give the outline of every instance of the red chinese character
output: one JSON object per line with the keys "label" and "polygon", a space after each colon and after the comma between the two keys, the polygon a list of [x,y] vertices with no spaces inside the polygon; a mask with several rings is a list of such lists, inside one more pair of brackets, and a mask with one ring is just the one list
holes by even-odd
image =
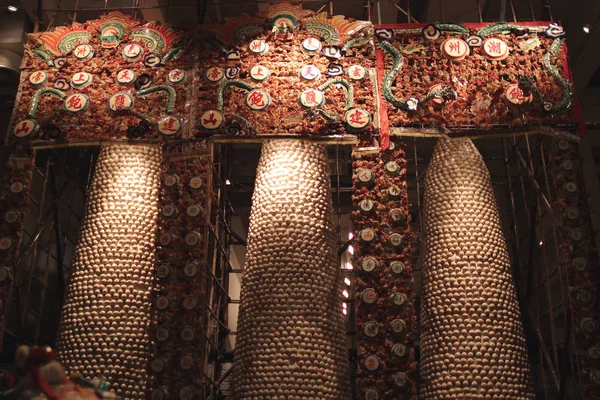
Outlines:
{"label": "red chinese character", "polygon": [[259,92],[254,92],[249,96],[248,101],[249,105],[252,106],[264,107],[265,106],[265,102],[264,98],[263,93]]}
{"label": "red chinese character", "polygon": [[455,53],[460,54],[461,52],[461,42],[459,41],[451,41],[448,43],[449,47],[449,53]]}
{"label": "red chinese character", "polygon": [[498,41],[490,41],[487,43],[488,47],[488,53],[491,54],[501,54],[501,43]]}
{"label": "red chinese character", "polygon": [[86,49],[85,47],[81,47],[76,50],[76,54],[80,56],[83,55],[85,55]]}
{"label": "red chinese character", "polygon": [[207,119],[203,119],[203,124],[213,126],[215,126],[217,123],[218,122],[214,115],[215,114],[211,111],[209,114],[209,118]]}
{"label": "red chinese character", "polygon": [[317,47],[313,45],[313,43],[315,40],[315,39],[311,37],[311,38],[308,39],[308,46],[311,47]]}
{"label": "red chinese character", "polygon": [[316,77],[316,74],[312,72],[313,67],[311,66],[307,66],[304,71],[305,78],[306,77]]}
{"label": "red chinese character", "polygon": [[135,53],[133,52],[135,48],[136,48],[134,44],[130,44],[127,48],[125,53],[130,55]]}
{"label": "red chinese character", "polygon": [[78,110],[82,108],[83,108],[83,106],[82,101],[80,96],[73,96],[69,98],[67,102],[67,106],[72,109]]}
{"label": "red chinese character", "polygon": [[27,122],[25,121],[23,121],[20,128],[18,128],[15,132],[15,134],[19,134],[28,132],[29,131],[29,127]]}
{"label": "red chinese character", "polygon": [[252,51],[260,51],[261,47],[262,47],[262,43],[259,41],[252,41],[250,45]]}
{"label": "red chinese character", "polygon": [[209,73],[209,77],[212,79],[216,79],[215,80],[219,78],[221,74],[219,69],[217,68],[212,68]]}
{"label": "red chinese character", "polygon": [[123,70],[125,71],[122,71],[120,75],[120,79],[125,80],[125,79],[129,79],[130,78],[129,73],[129,71],[127,70]]}
{"label": "red chinese character", "polygon": [[356,77],[360,77],[361,76],[361,72],[359,68],[358,67],[354,67],[352,73],[352,75]]}
{"label": "red chinese character", "polygon": [[173,132],[177,131],[178,127],[176,126],[175,125],[177,121],[173,118],[168,118],[164,125],[163,126],[163,130],[167,132]]}
{"label": "red chinese character", "polygon": [[312,89],[308,91],[307,90],[305,100],[306,98],[306,103],[309,105],[318,105],[318,103],[316,99],[316,92]]}
{"label": "red chinese character", "polygon": [[356,109],[354,113],[350,114],[350,123],[353,124],[361,125],[364,124],[363,117],[362,113],[357,109]]}
{"label": "red chinese character", "polygon": [[32,79],[35,83],[36,82],[41,80],[43,76],[42,72],[39,71],[34,74],[33,73]]}
{"label": "red chinese character", "polygon": [[523,97],[523,92],[518,86],[514,86],[509,90],[508,94],[510,99],[521,101],[522,101],[526,100],[524,96]]}
{"label": "red chinese character", "polygon": [[125,95],[123,94],[119,94],[115,97],[114,106],[116,109],[120,109],[125,107]]}
{"label": "red chinese character", "polygon": [[263,72],[261,71],[263,71],[261,67],[258,67],[255,73],[256,76],[263,76]]}
{"label": "red chinese character", "polygon": [[80,82],[85,81],[84,75],[85,76],[83,73],[79,73],[79,76],[74,79],[74,82]]}
{"label": "red chinese character", "polygon": [[172,78],[174,80],[176,80],[180,78],[182,74],[182,71],[178,70],[174,70],[176,71],[173,71]]}

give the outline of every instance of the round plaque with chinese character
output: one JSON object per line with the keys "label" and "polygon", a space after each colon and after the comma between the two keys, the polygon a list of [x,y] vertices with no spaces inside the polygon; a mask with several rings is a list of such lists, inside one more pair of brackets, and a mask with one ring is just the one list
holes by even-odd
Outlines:
{"label": "round plaque with chinese character", "polygon": [[164,296],[159,296],[156,300],[156,308],[161,311],[166,309],[169,307],[170,303],[168,296],[162,295]]}
{"label": "round plaque with chinese character", "polygon": [[165,263],[162,263],[157,266],[156,271],[157,276],[161,279],[164,279],[168,277],[170,273],[171,270],[169,265]]}
{"label": "round plaque with chinese character", "polygon": [[72,94],[66,97],[64,101],[64,107],[67,111],[75,113],[83,111],[87,108],[89,102],[87,96],[82,94],[76,93],[77,94]]}
{"label": "round plaque with chinese character", "polygon": [[123,92],[118,92],[113,95],[109,100],[109,107],[111,111],[116,112],[122,111],[129,110],[133,107],[133,100],[132,96],[127,93]]}
{"label": "round plaque with chinese character", "polygon": [[378,332],[379,332],[379,328],[376,322],[371,321],[366,323],[364,327],[364,331],[365,335],[372,338],[373,337],[377,336]]}
{"label": "round plaque with chinese character", "polygon": [[587,269],[588,263],[585,258],[581,257],[579,257],[574,259],[573,258],[572,264],[573,268],[578,271],[580,272],[584,272]]}
{"label": "round plaque with chinese character", "polygon": [[183,370],[187,370],[191,369],[194,365],[194,358],[192,354],[185,354],[180,358],[179,363],[179,367]]}
{"label": "round plaque with chinese character", "polygon": [[453,61],[460,61],[466,58],[469,54],[470,50],[469,46],[466,42],[461,39],[457,38],[450,38],[441,43],[441,50],[444,56]]}
{"label": "round plaque with chinese character", "polygon": [[196,276],[199,268],[197,263],[193,262],[189,262],[191,263],[186,264],[184,268],[184,273],[186,276],[191,278]]}
{"label": "round plaque with chinese character", "polygon": [[270,71],[267,67],[260,65],[256,65],[251,68],[250,72],[250,76],[253,80],[258,81],[263,81],[269,77],[270,75]]}
{"label": "round plaque with chinese character", "polygon": [[161,214],[166,218],[170,218],[174,216],[177,212],[177,207],[173,204],[167,204],[163,206],[161,210]]}
{"label": "round plaque with chinese character", "polygon": [[131,83],[135,80],[136,76],[136,74],[133,70],[129,69],[125,69],[120,71],[117,73],[117,82],[120,84],[125,85]]}
{"label": "round plaque with chinese character", "polygon": [[565,183],[563,187],[567,192],[572,193],[576,193],[578,190],[577,184],[573,182],[567,182],[569,183]]}
{"label": "round plaque with chinese character", "polygon": [[397,162],[395,161],[390,161],[386,163],[384,168],[389,174],[394,175],[398,174],[400,168]]}
{"label": "round plaque with chinese character", "polygon": [[91,46],[87,44],[82,44],[78,46],[72,51],[74,55],[77,59],[81,60],[85,60],[89,59],[93,57],[94,53],[92,46]]}
{"label": "round plaque with chinese character", "polygon": [[185,242],[187,246],[193,247],[197,246],[202,240],[202,235],[199,233],[194,231],[189,233],[185,236]]}
{"label": "round plaque with chinese character", "polygon": [[364,257],[361,263],[361,268],[366,272],[370,272],[374,271],[377,267],[378,266],[378,262],[375,258],[371,257]]}
{"label": "round plaque with chinese character", "polygon": [[186,71],[179,69],[174,69],[168,72],[167,78],[168,82],[172,84],[177,84],[182,83],[186,76]]}
{"label": "round plaque with chinese character", "polygon": [[348,66],[347,73],[348,77],[353,80],[361,80],[365,78],[366,74],[366,70],[363,66],[354,64],[349,67]]}
{"label": "round plaque with chinese character", "polygon": [[92,83],[93,78],[91,74],[86,72],[77,72],[72,76],[71,80],[71,84],[72,84],[74,88],[79,89],[83,88],[87,86]]}
{"label": "round plaque with chinese character", "polygon": [[201,189],[204,185],[204,179],[200,176],[193,176],[189,181],[189,185],[190,189],[197,190]]}
{"label": "round plaque with chinese character", "polygon": [[306,65],[301,68],[300,71],[300,75],[303,79],[308,80],[314,80],[319,78],[321,74],[319,69],[317,66],[310,64],[311,65]]}
{"label": "round plaque with chinese character", "polygon": [[167,327],[161,326],[162,327],[158,327],[156,333],[156,337],[159,342],[164,342],[168,340],[170,335],[169,329]]}
{"label": "round plaque with chinese character", "polygon": [[394,261],[390,263],[390,270],[391,270],[393,274],[399,275],[402,274],[405,268],[405,264],[400,261]]}
{"label": "round plaque with chinese character", "polygon": [[392,353],[398,357],[403,357],[406,355],[407,349],[405,345],[398,343],[392,347]]}
{"label": "round plaque with chinese character", "polygon": [[181,336],[182,340],[189,342],[195,339],[196,334],[196,330],[189,326],[185,326],[182,330],[181,332]]}
{"label": "round plaque with chinese character", "polygon": [[192,310],[196,308],[198,304],[198,299],[194,296],[186,296],[183,300],[182,305],[185,310]]}
{"label": "round plaque with chinese character", "polygon": [[380,398],[379,392],[378,392],[376,388],[372,387],[370,387],[366,389],[364,393],[364,400],[379,400]]}
{"label": "round plaque with chinese character", "polygon": [[20,214],[18,211],[14,210],[10,210],[6,212],[4,218],[7,223],[12,224],[18,221],[20,216]]}
{"label": "round plaque with chinese character", "polygon": [[493,60],[502,60],[508,57],[509,53],[509,48],[507,44],[503,41],[497,38],[489,38],[484,40],[482,46],[482,52],[488,59]]}
{"label": "round plaque with chinese character", "polygon": [[571,240],[575,241],[579,241],[583,239],[584,235],[583,231],[580,229],[574,229],[569,232],[569,236]]}
{"label": "round plaque with chinese character", "polygon": [[299,100],[301,105],[306,108],[314,108],[320,106],[324,103],[325,99],[323,92],[316,89],[305,89],[301,94]]}
{"label": "round plaque with chinese character", "polygon": [[34,87],[39,87],[46,83],[48,78],[48,76],[47,72],[43,71],[34,71],[29,77],[29,83]]}
{"label": "round plaque with chinese character", "polygon": [[192,400],[194,397],[194,390],[193,386],[190,385],[182,387],[179,391],[179,399],[182,400]]}
{"label": "round plaque with chinese character", "polygon": [[18,194],[24,191],[25,187],[25,185],[21,182],[16,181],[18,182],[13,182],[10,186],[10,191],[14,194]]}
{"label": "round plaque with chinese character", "polygon": [[520,105],[526,103],[530,103],[533,99],[533,94],[528,95],[530,96],[525,96],[520,88],[518,84],[513,84],[509,85],[508,84],[505,94],[506,99],[511,103],[516,105]]}
{"label": "round plaque with chinese character", "polygon": [[364,109],[358,108],[351,108],[346,112],[345,117],[345,121],[348,126],[351,130],[359,131],[364,129],[370,124],[371,118],[369,112]]}
{"label": "round plaque with chinese character", "polygon": [[261,40],[257,39],[256,40],[252,40],[248,45],[248,50],[252,53],[261,55],[266,53],[269,49],[269,45],[265,40]]}
{"label": "round plaque with chinese character", "polygon": [[158,130],[162,135],[167,136],[173,136],[180,132],[182,125],[182,121],[179,117],[173,116],[166,116],[159,121],[158,126]]}
{"label": "round plaque with chinese character", "polygon": [[389,238],[389,242],[392,246],[397,247],[403,244],[403,239],[401,235],[397,233],[392,233]]}
{"label": "round plaque with chinese character", "polygon": [[387,190],[388,195],[390,199],[396,199],[400,198],[401,193],[401,189],[397,186],[395,185],[391,185]]}
{"label": "round plaque with chinese character", "polygon": [[151,370],[154,372],[159,373],[163,371],[166,363],[164,359],[160,357],[158,357],[151,361],[150,366]]}
{"label": "round plaque with chinese character", "polygon": [[157,388],[153,390],[151,394],[151,400],[164,400],[169,397],[168,396],[168,395],[164,389],[160,388]]}
{"label": "round plaque with chinese character", "polygon": [[587,333],[593,333],[598,330],[599,325],[598,325],[597,321],[592,318],[587,317],[583,319],[580,324],[583,331]]}
{"label": "round plaque with chinese character", "polygon": [[198,217],[201,213],[202,212],[202,208],[200,205],[196,204],[192,204],[186,208],[186,213],[189,217],[194,218]]}
{"label": "round plaque with chinese character", "polygon": [[578,208],[574,207],[569,207],[565,210],[564,214],[568,220],[577,220],[580,216],[580,212]]}
{"label": "round plaque with chinese character", "polygon": [[560,165],[561,168],[566,171],[569,171],[573,169],[573,164],[571,160],[563,160]]}
{"label": "round plaque with chinese character", "polygon": [[3,282],[9,279],[10,277],[10,272],[9,268],[5,267],[1,267],[0,270],[0,282]]}
{"label": "round plaque with chinese character", "polygon": [[205,129],[210,131],[215,130],[221,127],[223,123],[224,119],[223,115],[220,111],[216,110],[209,110],[204,112],[200,118],[201,126]]}
{"label": "round plaque with chinese character", "polygon": [[22,138],[26,137],[38,131],[39,127],[38,123],[35,120],[31,119],[27,119],[21,121],[16,124],[13,130],[14,137]]}
{"label": "round plaque with chinese character", "polygon": [[174,187],[178,184],[179,180],[179,178],[178,176],[174,174],[169,174],[171,175],[167,175],[164,180],[164,184],[165,186],[170,188]]}
{"label": "round plaque with chinese character", "polygon": [[125,59],[129,61],[135,61],[140,59],[143,53],[143,50],[141,46],[137,44],[128,44],[123,48],[123,52],[122,53]]}
{"label": "round plaque with chinese character", "polygon": [[359,206],[360,210],[363,214],[367,214],[371,212],[374,208],[374,202],[370,199],[364,199],[359,202]]}
{"label": "round plaque with chinese character", "polygon": [[371,228],[363,228],[359,233],[359,239],[364,242],[370,243],[375,240],[376,236],[376,235],[375,231]]}
{"label": "round plaque with chinese character", "polygon": [[559,150],[565,151],[569,149],[570,145],[569,142],[563,139],[558,142],[558,146]]}
{"label": "round plaque with chinese character", "polygon": [[210,81],[213,82],[217,82],[224,78],[224,73],[222,69],[218,67],[212,67],[207,70],[206,74],[206,78]]}
{"label": "round plaque with chinese character", "polygon": [[405,374],[401,372],[399,372],[393,376],[394,383],[399,387],[403,387],[407,385],[408,380]]}
{"label": "round plaque with chinese character", "polygon": [[301,46],[301,50],[306,53],[313,54],[319,51],[322,47],[321,41],[319,39],[312,37],[308,37],[310,38],[307,38],[303,41]]}
{"label": "round plaque with chinese character", "polygon": [[404,321],[401,319],[395,319],[390,323],[393,332],[397,334],[403,333],[405,329],[406,326]]}
{"label": "round plaque with chinese character", "polygon": [[247,106],[253,110],[263,110],[268,107],[271,101],[269,94],[265,91],[261,89],[254,89],[247,93],[246,102]]}
{"label": "round plaque with chinese character", "polygon": [[380,364],[380,360],[377,356],[373,355],[370,355],[365,358],[364,363],[366,369],[370,371],[374,371],[378,369]]}
{"label": "round plaque with chinese character", "polygon": [[357,173],[357,177],[360,183],[364,185],[368,185],[374,182],[374,175],[372,171],[369,169],[364,168],[366,169],[360,169]]}
{"label": "round plaque with chinese character", "polygon": [[399,224],[403,223],[406,219],[405,213],[402,209],[398,208],[397,208],[390,210],[389,216],[390,220],[394,223]]}
{"label": "round plaque with chinese character", "polygon": [[164,246],[167,246],[171,244],[173,240],[173,235],[169,232],[163,232],[159,237],[159,243]]}
{"label": "round plaque with chinese character", "polygon": [[400,292],[397,292],[392,294],[392,303],[396,306],[400,306],[404,305],[407,299],[406,295],[405,294]]}

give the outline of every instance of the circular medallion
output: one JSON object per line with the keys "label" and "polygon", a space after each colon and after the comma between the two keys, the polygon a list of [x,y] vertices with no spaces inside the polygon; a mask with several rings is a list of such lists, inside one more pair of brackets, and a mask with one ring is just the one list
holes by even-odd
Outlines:
{"label": "circular medallion", "polygon": [[533,98],[533,94],[528,95],[530,96],[525,96],[522,90],[520,89],[518,84],[512,84],[507,86],[505,93],[506,98],[511,104],[519,105],[532,102]]}
{"label": "circular medallion", "polygon": [[153,372],[158,373],[162,372],[164,370],[165,364],[166,364],[164,359],[160,357],[153,359],[150,364],[150,367]]}
{"label": "circular medallion", "polygon": [[167,136],[173,136],[180,132],[182,125],[182,121],[179,117],[173,116],[166,116],[160,120],[158,124],[158,130],[162,135]]}
{"label": "circular medallion", "polygon": [[87,108],[88,104],[88,97],[82,94],[76,93],[77,94],[72,94],[66,97],[64,101],[64,107],[67,111],[75,113],[83,111]]}
{"label": "circular medallion", "polygon": [[365,78],[366,74],[366,70],[363,66],[354,64],[349,67],[348,66],[347,73],[348,77],[353,80],[361,80]]}
{"label": "circular medallion", "polygon": [[497,38],[488,38],[483,41],[482,46],[482,52],[488,59],[493,60],[502,60],[508,57],[509,53],[509,47],[504,41]]}
{"label": "circular medallion", "polygon": [[188,353],[182,356],[179,361],[179,367],[183,370],[188,370],[194,367],[194,359],[193,355]]}
{"label": "circular medallion", "polygon": [[156,273],[158,278],[163,279],[167,278],[170,274],[171,269],[170,268],[169,264],[164,263],[160,263],[156,268]]}
{"label": "circular medallion", "polygon": [[84,72],[77,72],[72,76],[71,80],[71,84],[72,84],[74,88],[79,89],[83,88],[87,86],[92,83],[93,77],[90,73]]}
{"label": "circular medallion", "polygon": [[27,119],[21,121],[16,124],[13,130],[13,134],[18,138],[22,138],[26,137],[39,130],[39,125],[35,120],[31,119]]}
{"label": "circular medallion", "polygon": [[46,83],[48,78],[48,76],[47,72],[43,71],[34,71],[29,77],[29,83],[34,87],[39,87]]}
{"label": "circular medallion", "polygon": [[564,214],[568,220],[577,220],[580,216],[580,212],[578,208],[574,207],[569,207],[565,210]]}
{"label": "circular medallion", "polygon": [[18,221],[20,217],[20,213],[18,211],[14,210],[10,210],[6,212],[4,218],[7,223],[12,224]]}
{"label": "circular medallion", "polygon": [[223,114],[217,110],[210,110],[203,113],[200,119],[202,128],[209,130],[214,130],[219,128],[223,125],[224,118]]}
{"label": "circular medallion", "polygon": [[391,270],[393,274],[399,275],[403,273],[405,269],[405,265],[400,261],[394,261],[390,263],[390,270]]}
{"label": "circular medallion", "polygon": [[394,223],[398,224],[402,223],[407,219],[403,210],[398,208],[397,208],[390,210],[389,216],[390,220]]}
{"label": "circular medallion", "polygon": [[378,369],[380,364],[380,360],[377,356],[373,355],[370,355],[365,358],[364,363],[366,369],[370,371],[374,371]]}
{"label": "circular medallion", "polygon": [[370,114],[366,110],[359,108],[351,108],[346,112],[345,117],[345,121],[349,128],[353,130],[362,130],[366,128],[369,124],[371,120]]}
{"label": "circular medallion", "polygon": [[185,310],[192,310],[196,308],[198,304],[198,299],[194,296],[186,296],[183,300],[182,305]]}
{"label": "circular medallion", "polygon": [[376,236],[376,235],[375,231],[371,228],[363,228],[359,233],[359,238],[361,241],[369,243],[375,240]]}
{"label": "circular medallion", "polygon": [[560,140],[558,143],[558,146],[559,150],[565,151],[569,149],[570,147],[570,145],[568,141],[564,140]]}
{"label": "circular medallion", "polygon": [[407,349],[405,345],[398,343],[396,344],[394,344],[392,348],[392,352],[395,356],[399,357],[403,357],[406,355],[407,351]]}
{"label": "circular medallion", "polygon": [[403,241],[403,239],[401,235],[397,233],[392,233],[389,238],[389,242],[392,246],[397,247],[402,245]]}
{"label": "circular medallion", "polygon": [[23,183],[16,181],[18,182],[13,182],[10,186],[10,191],[14,194],[18,194],[24,191],[25,190],[25,186]]}
{"label": "circular medallion", "polygon": [[310,38],[307,38],[302,42],[301,47],[302,51],[306,53],[315,53],[319,51],[322,47],[321,41],[319,39],[312,37],[308,37]]}
{"label": "circular medallion", "polygon": [[405,374],[401,372],[397,372],[393,377],[394,382],[396,386],[401,387],[405,387],[408,381],[408,380]]}
{"label": "circular medallion", "polygon": [[201,213],[202,212],[202,208],[200,205],[196,204],[192,204],[186,208],[186,213],[189,217],[194,218],[198,217]]}
{"label": "circular medallion", "polygon": [[376,388],[372,387],[370,387],[366,389],[364,393],[364,400],[379,400],[380,398],[379,392],[378,392]]}
{"label": "circular medallion", "polygon": [[268,107],[271,101],[269,94],[265,91],[261,89],[254,89],[247,93],[246,102],[247,106],[253,110],[263,110]]}
{"label": "circular medallion", "polygon": [[191,263],[187,263],[184,267],[184,273],[186,276],[191,278],[196,276],[199,268],[197,263],[193,262],[189,262]]}
{"label": "circular medallion", "polygon": [[403,333],[406,327],[405,322],[401,319],[395,319],[390,323],[393,332],[397,334]]}
{"label": "circular medallion", "polygon": [[163,296],[159,296],[156,300],[156,308],[161,311],[166,309],[169,307],[170,303],[168,296],[162,295]]}
{"label": "circular medallion", "polygon": [[460,61],[464,59],[468,56],[470,51],[469,46],[466,42],[461,39],[455,38],[450,38],[441,43],[441,50],[444,56],[453,61]]}
{"label": "circular medallion", "polygon": [[225,77],[228,79],[233,79],[237,78],[239,74],[240,68],[236,66],[227,66],[225,70]]}
{"label": "circular medallion", "polygon": [[573,169],[573,164],[571,160],[563,160],[560,165],[563,170],[569,171]]}
{"label": "circular medallion", "polygon": [[175,205],[173,204],[167,204],[163,206],[161,210],[161,213],[164,217],[169,218],[173,216],[177,213],[177,209]]}
{"label": "circular medallion", "polygon": [[94,53],[92,46],[91,46],[87,44],[81,44],[76,47],[73,51],[73,53],[77,59],[81,60],[85,60],[89,59],[93,57]]}
{"label": "circular medallion", "polygon": [[263,81],[269,77],[270,75],[270,71],[267,67],[260,65],[256,65],[251,68],[250,72],[250,76],[253,80],[258,81]]}
{"label": "circular medallion", "polygon": [[193,247],[197,246],[202,240],[202,235],[195,231],[188,233],[185,237],[185,242],[187,246]]}
{"label": "circular medallion", "polygon": [[269,49],[269,45],[265,40],[261,40],[257,39],[256,40],[252,40],[248,45],[248,49],[251,53],[261,55],[265,54]]}
{"label": "circular medallion", "polygon": [[391,141],[390,140],[387,151],[390,152],[391,152],[395,151],[396,147],[396,146],[395,142]]}
{"label": "circular medallion", "polygon": [[130,110],[133,106],[133,100],[132,96],[127,93],[123,92],[116,92],[109,100],[109,107],[111,111],[116,112],[127,110]]}
{"label": "circular medallion", "polygon": [[168,395],[167,395],[165,390],[160,388],[156,388],[158,389],[154,389],[151,394],[151,400],[164,400],[168,398]]}
{"label": "circular medallion", "polygon": [[374,182],[374,176],[373,172],[369,169],[361,169],[357,172],[357,176],[358,180],[361,184],[368,185]]}
{"label": "circular medallion", "polygon": [[599,360],[600,358],[600,347],[599,345],[595,345],[595,346],[590,347],[587,352],[588,357],[593,360]]}
{"label": "circular medallion", "polygon": [[366,323],[364,327],[364,331],[365,335],[372,338],[373,337],[377,336],[379,329],[377,323],[371,321]]}
{"label": "circular medallion", "polygon": [[190,326],[186,326],[182,329],[181,333],[181,337],[183,341],[189,342],[194,340],[196,335],[196,331]]}
{"label": "circular medallion", "polygon": [[179,391],[179,399],[182,400],[191,400],[195,397],[194,390],[193,386],[190,385],[182,387]]}
{"label": "circular medallion", "polygon": [[224,75],[224,73],[222,69],[217,67],[211,67],[206,71],[206,75],[205,75],[208,80],[212,82],[217,82],[223,79]]}
{"label": "circular medallion", "polygon": [[165,246],[167,246],[171,244],[174,238],[172,234],[169,232],[163,232],[159,237],[159,241],[160,245]]}
{"label": "circular medallion", "polygon": [[359,207],[362,213],[367,214],[371,212],[374,208],[374,202],[370,199],[364,199],[359,202]]}
{"label": "circular medallion", "polygon": [[567,182],[569,183],[565,183],[563,187],[567,192],[572,193],[576,193],[578,190],[578,185],[573,182]]}
{"label": "circular medallion", "polygon": [[392,294],[392,303],[396,306],[400,306],[404,305],[407,300],[407,298],[405,294],[400,292],[397,292]]}
{"label": "circular medallion", "polygon": [[0,250],[5,251],[11,248],[13,244],[13,242],[11,238],[7,237],[3,237],[1,238],[0,239]]}
{"label": "circular medallion", "polygon": [[157,66],[161,63],[161,59],[159,55],[155,53],[148,53],[144,58],[144,64],[148,67],[153,67]]}
{"label": "circular medallion", "polygon": [[585,332],[590,334],[596,332],[599,328],[598,322],[592,318],[583,318],[581,322],[581,329]]}
{"label": "circular medallion", "polygon": [[366,272],[371,272],[375,270],[377,268],[378,262],[375,258],[369,257],[364,257],[361,263],[362,270]]}
{"label": "circular medallion", "polygon": [[167,78],[168,82],[175,85],[180,83],[183,82],[186,77],[186,73],[184,70],[178,69],[174,69],[168,72]]}
{"label": "circular medallion", "polygon": [[587,268],[588,263],[585,258],[581,257],[579,257],[574,259],[573,258],[572,264],[573,268],[578,271],[580,272],[584,272]]}
{"label": "circular medallion", "polygon": [[342,57],[341,50],[336,46],[324,46],[322,50],[323,55],[328,58],[337,60],[341,58]]}
{"label": "circular medallion", "polygon": [[117,73],[117,82],[120,84],[125,85],[133,82],[136,78],[136,74],[133,70],[129,69],[125,69],[120,71]]}
{"label": "circular medallion", "polygon": [[0,282],[4,282],[10,278],[10,272],[9,268],[5,267],[1,267],[0,270]]}
{"label": "circular medallion", "polygon": [[194,190],[198,190],[202,188],[204,185],[204,179],[200,176],[193,176],[189,181],[189,185],[190,189]]}
{"label": "circular medallion", "polygon": [[377,299],[377,295],[374,289],[372,288],[367,288],[362,292],[361,297],[362,301],[366,303],[367,304],[371,304],[375,303]]}
{"label": "circular medallion", "polygon": [[178,182],[179,182],[179,178],[178,176],[174,174],[170,174],[165,177],[164,181],[163,181],[165,186],[171,188],[177,186]]}
{"label": "circular medallion", "polygon": [[585,289],[581,289],[577,294],[577,298],[580,302],[585,303],[589,303],[592,301],[593,297],[591,293],[587,290]]}
{"label": "circular medallion", "polygon": [[125,59],[129,61],[135,61],[140,59],[143,53],[143,50],[141,46],[137,44],[129,44],[124,47],[122,53]]}
{"label": "circular medallion", "polygon": [[323,92],[316,89],[305,89],[301,94],[299,99],[302,106],[306,108],[314,108],[320,106],[324,103],[325,99]]}
{"label": "circular medallion", "polygon": [[156,337],[159,342],[164,342],[168,340],[169,339],[170,333],[168,328],[163,326],[159,326],[161,327],[158,327],[156,333]]}
{"label": "circular medallion", "polygon": [[340,76],[344,74],[344,70],[342,65],[335,63],[331,63],[333,64],[330,64],[328,69],[327,76],[332,77]]}
{"label": "circular medallion", "polygon": [[314,80],[319,78],[321,74],[319,68],[314,65],[311,64],[303,66],[300,70],[300,75],[303,79],[308,80]]}
{"label": "circular medallion", "polygon": [[582,240],[584,235],[582,230],[580,229],[574,229],[570,231],[569,234],[570,239],[574,241],[578,241]]}
{"label": "circular medallion", "polygon": [[385,164],[385,170],[390,174],[395,175],[399,173],[400,168],[396,161],[390,161]]}
{"label": "circular medallion", "polygon": [[394,185],[391,185],[387,190],[388,195],[390,199],[399,199],[401,194],[401,190],[398,186]]}

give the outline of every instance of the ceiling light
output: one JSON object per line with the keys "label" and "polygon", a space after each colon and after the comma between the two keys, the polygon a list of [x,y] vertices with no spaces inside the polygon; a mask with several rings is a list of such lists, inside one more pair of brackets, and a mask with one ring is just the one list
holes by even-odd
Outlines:
{"label": "ceiling light", "polygon": [[231,181],[228,179],[226,179],[225,183],[228,187],[229,186],[231,185]]}
{"label": "ceiling light", "polygon": [[589,24],[587,24],[583,26],[583,29],[584,33],[589,34],[591,30],[591,25]]}
{"label": "ceiling light", "polygon": [[14,12],[18,11],[18,8],[16,6],[10,5],[8,7],[8,11],[10,12]]}

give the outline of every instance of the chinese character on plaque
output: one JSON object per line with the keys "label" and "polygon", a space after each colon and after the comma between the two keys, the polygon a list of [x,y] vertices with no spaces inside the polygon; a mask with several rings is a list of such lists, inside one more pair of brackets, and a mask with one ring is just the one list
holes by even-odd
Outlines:
{"label": "chinese character on plaque", "polygon": [[346,112],[345,119],[346,122],[349,127],[354,130],[361,130],[367,127],[371,120],[370,114],[366,110],[358,108],[352,108]]}
{"label": "chinese character on plaque", "polygon": [[71,81],[72,85],[76,88],[82,88],[88,85],[92,82],[92,76],[90,73],[84,72],[77,72],[72,76]]}
{"label": "chinese character on plaque", "polygon": [[217,67],[212,67],[207,70],[206,74],[206,78],[210,81],[213,82],[217,82],[224,78],[224,73],[222,69]]}
{"label": "chinese character on plaque", "polygon": [[133,98],[128,93],[122,92],[118,92],[111,97],[109,101],[109,106],[110,110],[115,112],[123,110],[128,110],[132,108],[133,104]]}
{"label": "chinese character on plaque", "polygon": [[64,102],[64,106],[67,111],[74,112],[78,112],[82,111],[86,109],[88,104],[88,97],[82,94],[76,93],[77,94],[72,94],[65,98]]}
{"label": "chinese character on plaque", "polygon": [[302,92],[300,96],[300,101],[301,105],[307,108],[312,108],[317,107],[323,104],[325,99],[323,92],[315,89],[307,89]]}
{"label": "chinese character on plaque", "polygon": [[73,50],[73,53],[77,59],[83,60],[87,60],[93,56],[93,49],[90,45],[86,44],[82,44],[78,46]]}
{"label": "chinese character on plaque", "polygon": [[127,44],[123,49],[123,56],[128,60],[132,61],[137,59],[141,56],[143,51],[141,47],[137,44]]}
{"label": "chinese character on plaque", "polygon": [[223,115],[220,111],[214,110],[208,110],[202,114],[201,119],[201,125],[204,129],[209,130],[214,130],[219,128],[222,124],[224,119]]}
{"label": "chinese character on plaque", "polygon": [[258,81],[262,81],[266,79],[270,74],[270,70],[267,68],[263,66],[259,65],[256,65],[251,68],[250,73],[250,77],[254,80]]}
{"label": "chinese character on plaque", "polygon": [[366,69],[360,65],[352,65],[347,69],[347,73],[349,77],[353,80],[362,80],[366,75]]}
{"label": "chinese character on plaque", "polygon": [[266,108],[270,103],[270,98],[269,94],[265,91],[260,89],[254,89],[249,92],[246,97],[246,102],[247,106],[254,110],[262,110]]}
{"label": "chinese character on plaque", "polygon": [[307,80],[314,80],[319,78],[320,76],[320,72],[318,68],[314,65],[306,65],[301,68],[300,73],[301,77]]}
{"label": "chinese character on plaque", "polygon": [[491,38],[485,40],[482,45],[482,50],[485,56],[490,59],[495,60],[501,60],[506,58],[509,54],[509,49],[507,44],[503,41],[499,39],[495,38]]}
{"label": "chinese character on plaque", "polygon": [[46,82],[48,77],[47,73],[44,71],[34,71],[29,77],[29,81],[32,86],[36,87],[40,86]]}
{"label": "chinese character on plaque", "polygon": [[460,39],[456,38],[451,38],[444,41],[441,45],[441,49],[443,54],[449,59],[453,61],[461,61],[469,55],[470,49],[468,44],[464,41]]}
{"label": "chinese character on plaque", "polygon": [[322,46],[320,40],[313,37],[309,37],[302,42],[302,51],[309,53],[314,53],[318,52],[321,48]]}
{"label": "chinese character on plaque", "polygon": [[177,134],[181,130],[182,126],[182,122],[180,118],[173,116],[167,116],[159,121],[158,126],[158,131],[165,136],[172,136]]}
{"label": "chinese character on plaque", "polygon": [[186,76],[186,72],[180,69],[172,69],[168,74],[168,81],[173,84],[181,83],[185,78]]}
{"label": "chinese character on plaque", "polygon": [[525,96],[522,90],[520,89],[518,84],[512,84],[507,87],[505,94],[508,101],[513,104],[518,105],[525,103],[531,102],[533,99],[533,95]]}
{"label": "chinese character on plaque", "polygon": [[136,75],[134,71],[130,69],[126,69],[119,71],[117,74],[117,82],[121,84],[128,84],[132,82],[133,82],[136,77]]}
{"label": "chinese character on plaque", "polygon": [[269,49],[269,47],[268,43],[264,40],[257,40],[259,39],[251,41],[248,45],[248,50],[252,53],[261,55],[266,53]]}
{"label": "chinese character on plaque", "polygon": [[36,121],[31,119],[27,119],[21,121],[17,123],[12,133],[17,137],[21,138],[26,137],[38,130],[38,125]]}

